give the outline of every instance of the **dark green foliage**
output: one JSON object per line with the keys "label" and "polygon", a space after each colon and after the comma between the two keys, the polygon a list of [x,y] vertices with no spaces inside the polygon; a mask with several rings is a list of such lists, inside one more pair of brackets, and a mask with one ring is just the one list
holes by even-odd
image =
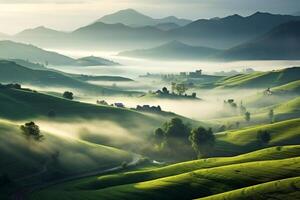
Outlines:
{"label": "dark green foliage", "polygon": [[193,157],[192,149],[189,141],[188,138],[190,131],[190,129],[188,125],[184,124],[182,120],[179,118],[174,118],[167,122],[165,123],[162,128],[159,128],[155,130],[153,138],[154,143],[159,147],[158,149],[161,157],[161,155],[162,155],[173,158],[180,159],[185,159],[188,157]]}
{"label": "dark green foliage", "polygon": [[164,128],[166,136],[166,137],[175,138],[179,138],[185,136],[187,136],[190,130],[183,122],[180,118],[172,118],[171,121],[164,124]]}
{"label": "dark green foliage", "polygon": [[162,91],[164,94],[169,94],[169,92],[167,88],[165,86],[164,88],[163,86]]}
{"label": "dark green foliage", "polygon": [[275,110],[271,109],[268,114],[269,120],[270,118],[270,123],[273,123],[274,121],[274,111]]}
{"label": "dark green foliage", "polygon": [[259,130],[257,134],[257,138],[263,143],[261,144],[265,144],[269,143],[270,139],[271,141],[271,136],[270,132],[269,132],[265,130]]}
{"label": "dark green foliage", "polygon": [[189,139],[192,144],[192,146],[194,150],[197,154],[199,158],[207,157],[212,149],[212,148],[214,145],[215,141],[215,137],[211,129],[206,130],[206,129],[202,127],[198,127],[197,129],[193,129],[190,134]]}
{"label": "dark green foliage", "polygon": [[25,123],[25,125],[21,125],[20,129],[21,129],[24,135],[29,139],[33,139],[37,141],[39,141],[43,140],[44,137],[40,132],[39,126],[37,125],[33,122],[27,122],[29,123]]}
{"label": "dark green foliage", "polygon": [[245,121],[249,122],[251,119],[251,113],[247,111],[247,113],[246,111],[244,118],[245,116]]}
{"label": "dark green foliage", "polygon": [[67,99],[72,100],[74,99],[73,94],[72,92],[66,91],[63,93],[63,97]]}
{"label": "dark green foliage", "polygon": [[165,137],[165,132],[161,129],[163,128],[159,128],[155,130],[154,135],[154,139],[156,144],[161,144],[163,141]]}

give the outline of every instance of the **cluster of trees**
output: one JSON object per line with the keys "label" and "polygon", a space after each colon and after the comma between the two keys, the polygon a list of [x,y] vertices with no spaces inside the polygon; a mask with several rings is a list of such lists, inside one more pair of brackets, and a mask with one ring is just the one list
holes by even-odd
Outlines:
{"label": "cluster of trees", "polygon": [[[156,92],[157,94],[168,95],[175,95],[184,96],[182,95],[189,96],[186,93],[186,92],[188,89],[188,88],[185,83],[184,85],[183,83],[179,84],[172,82],[171,85],[171,92],[169,91],[167,87],[163,87],[162,90],[157,90]],[[196,93],[192,93],[191,97],[196,98]]]}
{"label": "cluster of trees", "polygon": [[74,98],[73,94],[74,95],[72,92],[66,91],[63,93],[63,97],[67,99],[71,100],[75,99]]}
{"label": "cluster of trees", "polygon": [[45,137],[41,134],[39,126],[37,125],[33,122],[29,122],[27,123],[26,123],[20,127],[21,130],[26,137],[28,139],[32,139],[36,141],[42,141],[44,138]]}
{"label": "cluster of trees", "polygon": [[165,123],[162,127],[155,130],[153,137],[154,145],[160,151],[158,152],[171,157],[181,158],[183,159],[196,153],[197,157],[202,158],[209,156],[213,148],[215,140],[215,137],[211,129],[206,129],[202,127],[199,127],[195,129],[191,129],[189,125],[184,123],[180,118],[174,118],[169,121]]}

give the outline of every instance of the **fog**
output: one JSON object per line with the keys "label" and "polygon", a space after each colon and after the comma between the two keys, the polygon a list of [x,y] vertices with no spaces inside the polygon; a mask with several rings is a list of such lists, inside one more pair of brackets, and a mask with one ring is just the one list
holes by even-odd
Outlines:
{"label": "fog", "polygon": [[105,58],[110,59],[117,62],[123,64],[120,66],[94,66],[88,67],[56,66],[50,66],[53,68],[63,71],[71,73],[81,74],[96,75],[120,75],[135,79],[140,75],[143,75],[147,73],[170,74],[174,73],[194,71],[197,69],[201,69],[207,74],[211,74],[215,72],[222,71],[227,71],[236,70],[240,71],[247,68],[252,68],[258,71],[265,71],[285,68],[287,67],[300,66],[300,61],[286,61],[282,60],[266,61],[246,61],[224,62],[182,61],[172,61],[150,60],[132,58],[117,56],[118,52],[108,51],[87,51],[71,50],[51,49],[49,50],[53,51],[76,58],[78,58],[91,55]]}

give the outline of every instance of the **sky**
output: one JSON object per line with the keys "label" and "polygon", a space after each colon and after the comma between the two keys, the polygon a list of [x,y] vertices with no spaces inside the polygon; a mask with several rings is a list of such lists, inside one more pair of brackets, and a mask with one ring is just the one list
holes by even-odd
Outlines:
{"label": "sky", "polygon": [[104,15],[112,13],[122,9],[132,8],[152,17],[157,18],[172,15],[183,18],[194,19],[192,20],[203,18],[222,17],[233,14],[239,14],[245,16],[258,11],[282,14],[290,14],[300,12],[300,0],[0,0],[0,19],[1,23],[0,30],[1,33],[14,34],[25,29],[40,26],[44,26],[58,30],[71,31],[79,27],[89,24]]}

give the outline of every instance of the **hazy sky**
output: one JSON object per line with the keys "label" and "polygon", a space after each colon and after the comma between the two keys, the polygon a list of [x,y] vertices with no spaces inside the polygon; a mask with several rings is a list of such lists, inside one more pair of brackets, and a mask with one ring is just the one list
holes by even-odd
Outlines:
{"label": "hazy sky", "polygon": [[288,14],[300,11],[300,0],[0,0],[0,22],[1,20],[0,32],[8,33],[12,34],[27,28],[37,27],[42,25],[59,30],[72,30],[78,27],[88,24],[106,14],[114,12],[121,9],[132,8],[156,18],[171,15],[193,19],[204,18],[209,18],[217,16],[224,16],[236,13],[243,15],[248,15],[258,11],[266,11],[276,13],[281,13]]}

